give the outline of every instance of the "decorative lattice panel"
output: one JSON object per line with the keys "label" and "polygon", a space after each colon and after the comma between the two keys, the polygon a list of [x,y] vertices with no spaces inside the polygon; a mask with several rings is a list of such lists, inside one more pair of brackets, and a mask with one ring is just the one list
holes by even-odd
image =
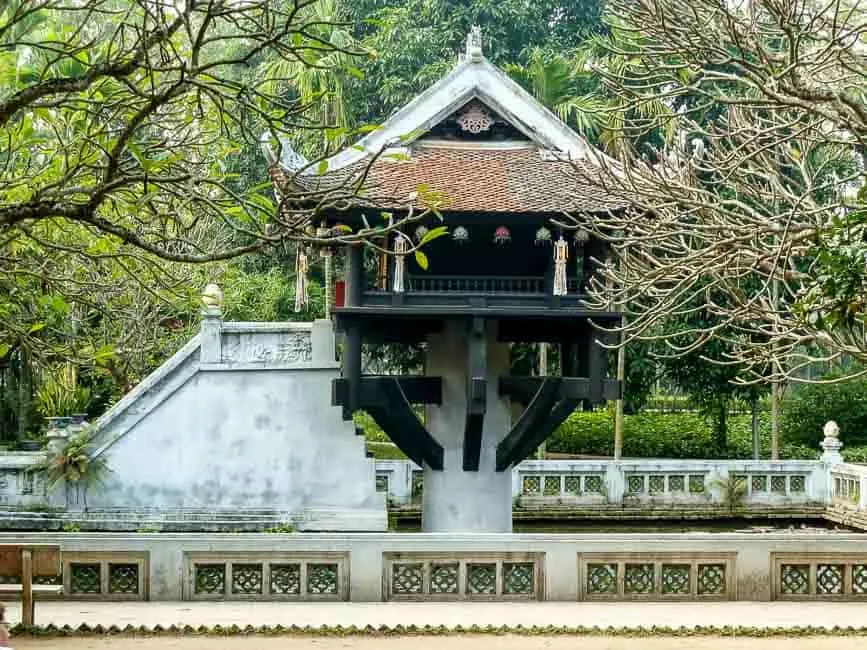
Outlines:
{"label": "decorative lattice panel", "polygon": [[331,563],[311,563],[307,565],[307,593],[315,595],[330,595],[338,593],[338,565]]}
{"label": "decorative lattice panel", "polygon": [[108,567],[108,592],[114,594],[138,594],[139,590],[139,565],[135,563],[126,563],[120,564],[110,563]]}
{"label": "decorative lattice panel", "polygon": [[432,563],[430,570],[430,584],[429,591],[433,594],[454,594],[458,593],[458,587],[459,565],[456,563]]}
{"label": "decorative lattice panel", "polygon": [[690,594],[690,565],[686,564],[663,564],[661,574],[661,589],[663,594],[671,595],[678,594]]}
{"label": "decorative lattice panel", "polygon": [[524,476],[522,480],[522,490],[523,494],[531,495],[532,494],[538,494],[541,490],[541,480],[539,476]]}
{"label": "decorative lattice panel", "polygon": [[640,475],[628,475],[627,478],[627,492],[630,494],[640,494],[644,492],[644,476]]}
{"label": "decorative lattice panel", "polygon": [[662,475],[651,475],[648,480],[649,492],[650,494],[655,495],[661,494],[665,492],[665,477]]}
{"label": "decorative lattice panel", "polygon": [[845,565],[831,564],[818,564],[816,571],[816,590],[818,594],[825,595],[838,595],[844,593],[844,583]]}
{"label": "decorative lattice panel", "polygon": [[806,480],[805,476],[801,475],[794,475],[790,477],[790,493],[804,493],[806,490]]}
{"label": "decorative lattice panel", "polygon": [[856,564],[852,566],[852,589],[854,594],[867,594],[867,564]]}
{"label": "decorative lattice panel", "polygon": [[547,496],[556,496],[560,494],[560,476],[544,476],[544,494]]}
{"label": "decorative lattice panel", "polygon": [[685,477],[682,475],[672,475],[668,477],[669,491],[672,492],[685,492]]}
{"label": "decorative lattice panel", "polygon": [[70,563],[70,592],[73,594],[97,594],[101,593],[101,565],[98,563]]}
{"label": "decorative lattice panel", "polygon": [[195,594],[223,594],[225,591],[225,564],[195,564]]}
{"label": "decorative lattice panel", "polygon": [[654,565],[649,563],[643,563],[639,564],[626,564],[624,574],[624,592],[627,594],[647,594],[653,592],[655,575]]}
{"label": "decorative lattice panel", "polygon": [[767,492],[767,475],[751,475],[751,488],[752,492]]}
{"label": "decorative lattice panel", "polygon": [[726,566],[723,564],[704,564],[698,566],[697,577],[697,591],[698,595],[719,595],[724,593],[726,589]]}
{"label": "decorative lattice panel", "polygon": [[565,493],[573,495],[579,495],[581,492],[581,477],[573,475],[566,475],[564,481],[564,485]]}
{"label": "decorative lattice panel", "polygon": [[263,569],[262,564],[233,564],[231,571],[231,588],[233,594],[246,595],[258,595],[263,593]]}
{"label": "decorative lattice panel", "polygon": [[602,494],[602,476],[596,475],[592,475],[584,477],[584,490],[586,493],[597,494]]}
{"label": "decorative lattice panel", "polygon": [[777,475],[771,477],[771,492],[779,494],[786,494],[786,476],[775,476]]}
{"label": "decorative lattice panel", "polygon": [[534,591],[535,567],[533,563],[503,563],[503,590],[504,594],[518,595],[523,594],[532,594]]}
{"label": "decorative lattice panel", "polygon": [[492,563],[467,563],[467,593],[473,595],[492,595],[496,593],[496,564]]}
{"label": "decorative lattice panel", "polygon": [[689,493],[700,494],[704,493],[706,489],[705,482],[705,476],[700,474],[701,475],[689,475],[688,484],[689,482]]}
{"label": "decorative lattice panel", "polygon": [[[58,575],[53,576],[33,576],[33,584],[38,585],[62,585],[62,576]],[[0,578],[0,582],[2,582],[2,578]],[[17,579],[15,582],[19,582]]]}
{"label": "decorative lattice panel", "polygon": [[423,583],[424,565],[420,563],[395,563],[392,567],[392,592],[397,595],[414,595],[423,593]]}
{"label": "decorative lattice panel", "polygon": [[809,565],[782,564],[780,568],[780,593],[787,595],[804,595],[809,593]]}
{"label": "decorative lattice panel", "polygon": [[617,590],[617,565],[613,563],[608,564],[588,564],[586,570],[586,589],[588,594],[616,594]]}
{"label": "decorative lattice panel", "polygon": [[297,564],[270,564],[270,592],[273,594],[286,595],[296,595],[301,593],[301,565]]}

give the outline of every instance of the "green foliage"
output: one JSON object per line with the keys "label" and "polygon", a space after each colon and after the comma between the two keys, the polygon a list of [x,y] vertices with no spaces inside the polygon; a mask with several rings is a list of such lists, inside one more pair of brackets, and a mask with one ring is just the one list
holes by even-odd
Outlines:
{"label": "green foliage", "polygon": [[625,347],[626,355],[626,360],[624,380],[624,412],[628,414],[636,414],[646,406],[659,374],[658,364],[650,357],[649,350],[650,346],[643,342],[637,341]]}
{"label": "green foliage", "polygon": [[263,532],[269,533],[280,534],[288,534],[297,532],[295,525],[290,522],[284,522],[272,527],[267,529]]}
{"label": "green foliage", "polygon": [[746,480],[733,474],[729,474],[725,479],[716,479],[711,482],[711,485],[719,489],[722,503],[731,511],[733,512],[740,508],[748,492]]}
{"label": "green foliage", "polygon": [[393,443],[389,442],[385,442],[367,441],[367,450],[372,453],[373,458],[383,460],[402,460],[407,458],[405,454]]}
{"label": "green foliage", "polygon": [[[707,417],[695,412],[674,413],[645,413],[624,416],[623,456],[637,458],[664,458],[747,459],[752,457],[752,432],[750,416],[733,416],[727,419],[728,446],[718,447],[714,429]],[[547,442],[547,452],[609,457],[613,454],[614,434],[613,415],[607,411],[574,412]],[[781,458],[816,458],[819,454],[819,448],[787,443],[781,447]],[[766,413],[760,417],[761,448],[763,457],[768,457],[770,452],[770,426]]]}
{"label": "green foliage", "polygon": [[781,432],[785,440],[813,447],[817,447],[823,436],[822,430],[826,422],[833,419],[840,427],[841,439],[846,446],[867,445],[867,378],[857,378],[829,384],[804,384],[791,386],[783,401],[783,416],[781,424]]}
{"label": "green foliage", "polygon": [[[347,5],[356,24],[356,36],[372,55],[371,60],[360,66],[364,78],[351,80],[350,103],[355,109],[359,122],[380,122],[444,75],[455,63],[456,54],[464,52],[466,35],[474,24],[481,26],[485,56],[497,65],[514,64],[531,64],[532,51],[565,52],[576,46],[589,34],[602,29],[601,18],[603,3],[597,0],[538,0],[531,2],[520,0],[471,0],[460,3],[442,0],[355,0]],[[549,56],[539,53],[537,61]]]}
{"label": "green foliage", "polygon": [[37,401],[37,409],[43,417],[62,416],[69,416],[73,414],[86,412],[87,407],[90,400],[90,390],[85,387],[79,386],[71,366],[51,371],[42,380],[41,384],[36,393]]}
{"label": "green foliage", "polygon": [[69,438],[60,449],[50,454],[44,462],[28,471],[43,472],[49,489],[54,490],[62,484],[65,488],[68,506],[70,488],[75,487],[83,497],[85,509],[87,509],[87,493],[88,489],[103,482],[110,470],[105,454],[95,455],[96,447],[93,427],[89,427]]}

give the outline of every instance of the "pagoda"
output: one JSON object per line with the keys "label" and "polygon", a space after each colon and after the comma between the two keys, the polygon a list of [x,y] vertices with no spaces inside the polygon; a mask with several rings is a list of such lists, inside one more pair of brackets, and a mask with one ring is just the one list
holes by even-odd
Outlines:
{"label": "pagoda", "polygon": [[[336,154],[318,169],[302,168],[290,157],[272,165],[272,175],[285,191],[326,192],[335,187],[359,187],[354,200],[341,202],[320,215],[324,225],[357,228],[389,212],[401,226],[373,245],[345,245],[345,289],[333,311],[341,341],[342,376],[333,385],[332,401],[347,420],[358,410],[367,411],[406,455],[424,469],[422,528],[428,532],[510,532],[512,524],[511,468],[532,453],[574,410],[621,397],[620,383],[609,377],[604,327],[619,324],[619,313],[590,309],[582,298],[597,261],[606,258],[606,244],[580,227],[582,213],[622,210],[628,202],[585,180],[603,155],[484,57],[478,27],[468,35],[466,51],[452,71],[353,146]],[[424,374],[411,376],[364,374],[361,346],[374,343],[425,344]],[[560,346],[559,376],[510,376],[510,343],[545,343]],[[424,243],[422,259],[406,253],[442,224],[449,233]],[[423,212],[423,197],[432,193],[443,198],[440,210]],[[419,405],[424,405],[425,418],[418,418]]]}

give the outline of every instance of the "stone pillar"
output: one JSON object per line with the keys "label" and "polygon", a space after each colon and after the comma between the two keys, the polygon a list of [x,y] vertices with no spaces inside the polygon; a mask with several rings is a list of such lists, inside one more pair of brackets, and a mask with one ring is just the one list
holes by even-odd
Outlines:
{"label": "stone pillar", "polygon": [[334,328],[331,320],[317,319],[312,323],[311,335],[312,360],[314,364],[330,367],[336,365],[336,349]]}
{"label": "stone pillar", "polygon": [[839,438],[839,428],[835,421],[829,421],[824,425],[823,432],[825,437],[821,444],[823,452],[821,459],[825,464],[832,465],[842,463],[843,459],[840,451],[843,445]]}
{"label": "stone pillar", "polygon": [[220,363],[222,360],[221,341],[223,293],[217,285],[209,284],[205,289],[202,295],[202,301],[203,305],[200,332],[201,341],[200,348],[200,363]]}
{"label": "stone pillar", "polygon": [[423,532],[512,532],[512,471],[495,472],[497,444],[510,432],[511,414],[508,399],[498,396],[498,378],[509,374],[509,350],[506,344],[497,343],[490,323],[487,330],[487,402],[482,434],[481,457],[478,471],[463,471],[463,448],[467,403],[468,368],[469,360],[467,323],[461,322],[446,322],[442,333],[432,336],[427,344],[426,374],[443,378],[442,406],[428,406],[427,428],[444,450],[444,468],[441,472],[424,467],[424,481],[422,527]]}

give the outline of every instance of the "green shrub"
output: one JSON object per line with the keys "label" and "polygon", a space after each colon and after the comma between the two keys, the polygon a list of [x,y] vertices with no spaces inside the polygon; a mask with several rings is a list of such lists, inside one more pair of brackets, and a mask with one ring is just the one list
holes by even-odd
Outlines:
{"label": "green shrub", "polygon": [[816,449],[823,438],[823,425],[830,420],[835,420],[840,427],[842,441],[849,446],[867,445],[867,379],[854,379],[832,384],[804,384],[791,387],[783,402],[783,416],[781,424],[781,431],[786,442],[800,444]]}
{"label": "green shrub", "polygon": [[405,459],[406,455],[393,443],[389,442],[369,442],[367,444],[367,450],[372,453],[374,459]]}
{"label": "green shrub", "polygon": [[[728,447],[721,450],[715,442],[711,425],[705,417],[695,412],[647,413],[624,416],[623,456],[635,458],[661,458],[748,459],[752,457],[752,429],[750,416],[731,416],[728,420]],[[614,435],[613,418],[609,411],[574,412],[549,440],[546,447],[548,451],[578,455],[613,456]],[[811,447],[795,444],[784,444],[780,451],[781,458],[816,458],[819,454],[818,446]],[[760,414],[759,423],[762,458],[768,458],[770,454],[770,423],[768,414]]]}
{"label": "green shrub", "polygon": [[867,463],[867,447],[850,447],[848,448],[844,446],[842,453],[845,461],[855,463]]}

